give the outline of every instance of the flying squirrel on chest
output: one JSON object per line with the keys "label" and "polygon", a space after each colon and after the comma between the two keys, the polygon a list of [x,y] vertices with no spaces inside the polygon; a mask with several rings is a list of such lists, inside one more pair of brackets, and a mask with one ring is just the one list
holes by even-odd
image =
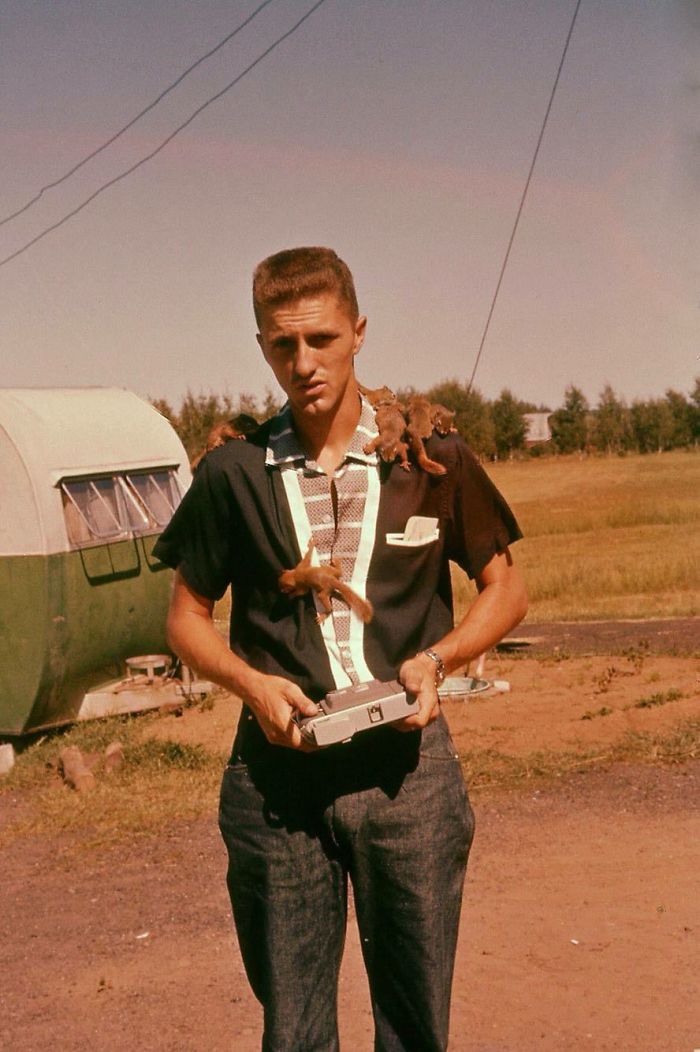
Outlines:
{"label": "flying squirrel on chest", "polygon": [[332,559],[329,564],[312,565],[311,560],[315,545],[312,537],[303,557],[296,567],[282,572],[278,579],[278,584],[281,591],[292,598],[300,596],[311,590],[317,593],[324,612],[317,613],[316,620],[320,625],[332,611],[331,596],[335,594],[344,600],[351,609],[355,611],[364,623],[369,623],[373,616],[373,608],[370,602],[357,594],[351,587],[341,580],[341,567],[338,559]]}

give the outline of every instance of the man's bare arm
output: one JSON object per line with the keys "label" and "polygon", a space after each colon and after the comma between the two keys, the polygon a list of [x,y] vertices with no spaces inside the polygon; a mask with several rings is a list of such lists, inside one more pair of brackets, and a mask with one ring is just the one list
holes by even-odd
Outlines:
{"label": "man's bare arm", "polygon": [[297,710],[304,715],[315,715],[318,711],[317,705],[304,695],[297,685],[282,677],[266,675],[257,671],[232,652],[215,628],[212,617],[214,602],[197,594],[177,571],[167,621],[167,633],[169,645],[185,664],[197,670],[199,674],[237,695],[251,708],[268,740],[273,743],[308,750],[292,717]]}
{"label": "man's bare arm", "polygon": [[[476,580],[479,594],[459,624],[431,647],[441,658],[448,674],[489,649],[521,621],[527,611],[528,602],[524,582],[507,549],[493,557]],[[424,726],[436,718],[439,710],[435,678],[435,664],[430,657],[420,653],[401,665],[399,678],[406,688],[417,695],[420,705],[419,713],[401,721],[401,728],[409,730]]]}

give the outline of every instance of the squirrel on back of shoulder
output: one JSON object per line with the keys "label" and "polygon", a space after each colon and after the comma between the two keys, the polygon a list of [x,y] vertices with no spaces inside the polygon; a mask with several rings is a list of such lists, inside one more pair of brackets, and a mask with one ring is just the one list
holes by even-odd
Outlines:
{"label": "squirrel on back of shoulder", "polygon": [[195,469],[207,453],[214,449],[224,445],[231,440],[244,440],[258,428],[258,421],[247,413],[241,413],[229,420],[221,421],[213,426],[208,433],[205,446],[192,460],[190,464],[191,471]]}

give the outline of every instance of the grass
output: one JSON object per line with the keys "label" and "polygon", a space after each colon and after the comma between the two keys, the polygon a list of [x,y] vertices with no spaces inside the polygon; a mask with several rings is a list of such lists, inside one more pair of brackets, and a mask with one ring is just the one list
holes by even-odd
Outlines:
{"label": "grass", "polygon": [[596,710],[587,710],[580,718],[581,720],[586,721],[592,720],[596,718],[603,717],[610,715],[615,711],[608,706],[603,706]]}
{"label": "grass", "polygon": [[[16,794],[20,804],[16,816],[8,820],[0,833],[0,845],[21,835],[39,835],[61,833],[78,833],[86,847],[133,835],[143,835],[172,821],[193,818],[215,810],[222,769],[222,758],[200,746],[145,738],[149,725],[159,717],[151,713],[138,717],[113,718],[74,726],[64,732],[48,734],[31,743],[19,754],[14,769],[0,781],[0,799]],[[124,763],[116,772],[106,776],[99,765],[95,768],[96,784],[92,791],[80,793],[69,789],[60,778],[58,766],[60,750],[70,745],[79,747],[84,755],[103,753],[107,745],[117,739],[124,748]]]}
{"label": "grass", "polygon": [[[511,504],[526,537],[513,550],[526,579],[530,598],[529,621],[623,619],[700,616],[700,532],[696,527],[700,517],[700,452],[676,451],[660,455],[607,458],[565,457],[490,465],[488,472]],[[454,574],[457,608],[462,611],[473,597],[473,588],[458,570]]]}
{"label": "grass", "polygon": [[[658,707],[682,699],[684,696],[682,691],[676,688],[671,688],[666,691],[659,692],[646,696],[631,704],[624,706],[623,711],[634,709],[645,709]],[[603,706],[595,710],[587,710],[580,718],[584,721],[611,715],[615,710],[608,706]],[[596,693],[604,692],[600,685]],[[608,671],[613,674],[616,670],[612,667]]]}
{"label": "grass", "polygon": [[[488,471],[513,507],[527,537],[515,547],[517,561],[524,571],[531,599],[529,621],[700,616],[700,454],[675,452],[657,456],[613,458],[558,458],[492,465]],[[0,780],[0,799],[6,816],[0,826],[0,845],[22,835],[74,834],[85,847],[158,830],[172,822],[215,812],[222,765],[221,756],[198,746],[147,739],[148,729],[156,714],[85,723],[38,738],[26,746],[12,772]],[[629,734],[612,747],[566,752],[540,751],[523,758],[488,750],[472,750],[462,761],[472,787],[518,787],[535,780],[553,779],[590,766],[618,761],[678,763],[700,756],[700,720],[689,721],[667,735]],[[58,753],[63,746],[76,745],[85,753],[101,753],[115,738],[123,743],[125,764],[108,778],[97,769],[97,787],[85,795],[66,788],[58,774]],[[457,615],[472,601],[474,589],[459,570],[454,576]],[[672,689],[638,700],[636,707],[652,707],[676,700]],[[637,672],[642,669],[648,644],[622,652]],[[228,616],[228,598],[216,607],[222,628]],[[592,719],[609,714],[603,705],[584,716]]]}
{"label": "grass", "polygon": [[657,707],[683,698],[683,693],[676,688],[672,688],[664,692],[658,692],[642,698],[627,708],[637,708],[641,709]]}
{"label": "grass", "polygon": [[[84,850],[119,840],[159,833],[175,821],[215,815],[223,758],[199,746],[145,738],[151,716],[77,726],[64,733],[45,736],[25,749],[12,772],[0,782],[0,799],[14,797],[19,805],[0,831],[0,847],[23,837],[69,834],[69,850]],[[614,744],[575,750],[537,750],[525,756],[515,756],[492,749],[471,750],[461,757],[469,787],[475,789],[516,789],[559,779],[573,772],[616,762],[679,764],[700,756],[700,717],[684,721],[667,734],[628,733]],[[91,792],[79,793],[65,787],[58,773],[58,754],[65,745],[77,745],[85,754],[100,752],[115,738],[123,743],[125,759],[122,769],[108,777],[97,770],[97,785]],[[591,714],[591,718],[606,714],[603,709]]]}
{"label": "grass", "polygon": [[470,751],[462,756],[462,764],[470,789],[518,789],[529,783],[547,783],[577,771],[613,763],[681,764],[700,757],[700,718],[694,718],[681,723],[669,734],[657,734],[630,732],[611,746],[597,746],[582,750],[555,751],[551,750],[536,751],[524,756],[515,756],[490,749]]}

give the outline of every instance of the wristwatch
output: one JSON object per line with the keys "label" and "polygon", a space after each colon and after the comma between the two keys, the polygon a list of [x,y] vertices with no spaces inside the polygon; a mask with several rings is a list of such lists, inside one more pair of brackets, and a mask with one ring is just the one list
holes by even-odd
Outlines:
{"label": "wristwatch", "polygon": [[422,653],[429,657],[435,664],[435,682],[438,687],[443,683],[446,677],[446,670],[442,659],[435,651],[430,648],[426,648]]}

